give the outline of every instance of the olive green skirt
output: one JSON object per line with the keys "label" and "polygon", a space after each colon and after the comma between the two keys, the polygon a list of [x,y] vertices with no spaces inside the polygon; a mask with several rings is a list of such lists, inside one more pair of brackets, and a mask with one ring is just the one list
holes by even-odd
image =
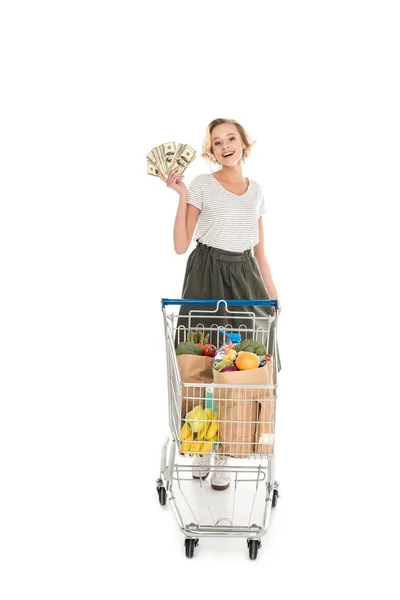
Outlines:
{"label": "olive green skirt", "polygon": [[[188,257],[182,293],[182,298],[192,299],[239,300],[263,300],[270,299],[264,283],[255,258],[250,249],[242,253],[222,250],[208,246],[198,242],[196,247]],[[203,324],[205,328],[212,327],[209,342],[217,345],[226,340],[218,332],[218,327],[240,331],[251,330],[258,341],[266,344],[268,353],[275,355],[279,372],[281,368],[281,364],[276,336],[276,319],[270,325],[265,317],[274,314],[274,308],[267,306],[240,306],[228,307],[229,313],[224,305],[215,306],[188,306],[183,305],[180,309],[180,316],[177,323],[178,333],[175,341],[182,341],[183,335],[179,335],[179,327],[195,329]],[[242,339],[252,337],[252,335],[242,335]],[[212,315],[204,311],[214,311]],[[210,315],[205,318],[205,314]]]}

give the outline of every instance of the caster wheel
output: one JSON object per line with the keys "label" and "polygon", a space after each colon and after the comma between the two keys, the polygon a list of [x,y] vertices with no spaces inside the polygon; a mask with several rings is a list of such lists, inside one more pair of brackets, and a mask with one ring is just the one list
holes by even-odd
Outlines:
{"label": "caster wheel", "polygon": [[187,558],[192,558],[194,554],[194,550],[197,545],[198,545],[199,541],[198,539],[187,538],[186,540],[185,538],[185,553]]}
{"label": "caster wheel", "polygon": [[260,540],[252,539],[247,541],[249,552],[249,557],[252,561],[256,559],[258,554],[258,550],[261,546],[261,544]]}
{"label": "caster wheel", "polygon": [[167,500],[166,491],[164,487],[157,487],[157,490],[159,498],[160,505],[165,506]]}
{"label": "caster wheel", "polygon": [[275,507],[277,503],[278,499],[278,490],[275,489],[273,492],[272,505],[272,507]]}

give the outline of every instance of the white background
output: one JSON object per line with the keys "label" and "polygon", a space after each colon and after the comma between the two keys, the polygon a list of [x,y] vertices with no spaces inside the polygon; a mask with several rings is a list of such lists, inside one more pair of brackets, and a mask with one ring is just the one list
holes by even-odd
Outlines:
{"label": "white background", "polygon": [[[154,3],[133,7],[133,2],[12,2],[2,5],[0,17],[1,83],[1,330],[0,533],[2,598],[131,598],[139,595],[167,597],[248,596],[251,592],[273,598],[399,597],[394,575],[398,542],[398,298],[399,108],[399,22],[395,2],[203,2],[193,3]],[[257,562],[249,561],[244,542],[202,541],[192,561],[187,561],[171,508],[160,508],[155,491],[161,443],[168,431],[161,296],[179,297],[187,257],[174,254],[171,236],[178,195],[147,175],[145,157],[153,146],[172,140],[193,145],[199,156],[186,173],[186,183],[209,168],[199,155],[207,123],[218,116],[238,119],[258,142],[243,172],[260,183],[266,199],[265,247],[282,305],[279,336],[283,368],[279,383],[277,472],[282,494]]]}

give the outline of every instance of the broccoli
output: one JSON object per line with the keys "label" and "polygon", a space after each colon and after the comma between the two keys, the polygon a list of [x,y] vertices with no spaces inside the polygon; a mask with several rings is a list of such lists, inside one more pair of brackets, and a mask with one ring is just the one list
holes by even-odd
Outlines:
{"label": "broccoli", "polygon": [[264,344],[260,344],[255,350],[255,353],[259,356],[265,355],[267,352],[266,346]]}
{"label": "broccoli", "polygon": [[201,347],[196,345],[195,343],[189,341],[187,342],[181,342],[176,349],[176,355],[190,354],[193,355],[202,355],[202,349]]}
{"label": "broccoli", "polygon": [[251,352],[259,356],[266,354],[266,346],[263,344],[261,344],[255,340],[244,340],[239,344],[235,346],[235,350],[238,352],[244,351]]}

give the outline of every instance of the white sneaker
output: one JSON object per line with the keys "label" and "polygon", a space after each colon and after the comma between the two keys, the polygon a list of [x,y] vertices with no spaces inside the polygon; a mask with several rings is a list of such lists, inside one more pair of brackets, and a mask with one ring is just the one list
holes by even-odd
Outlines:
{"label": "white sneaker", "polygon": [[[230,485],[231,479],[229,473],[224,471],[214,470],[211,479],[211,487],[215,490],[221,491],[227,489]],[[221,467],[225,466],[228,462],[228,458],[223,458],[215,457],[214,465],[217,467],[221,466]]]}
{"label": "white sneaker", "polygon": [[204,480],[208,477],[210,470],[210,462],[211,456],[209,452],[203,456],[195,455],[193,461],[193,466],[192,477],[195,479],[200,479]]}

